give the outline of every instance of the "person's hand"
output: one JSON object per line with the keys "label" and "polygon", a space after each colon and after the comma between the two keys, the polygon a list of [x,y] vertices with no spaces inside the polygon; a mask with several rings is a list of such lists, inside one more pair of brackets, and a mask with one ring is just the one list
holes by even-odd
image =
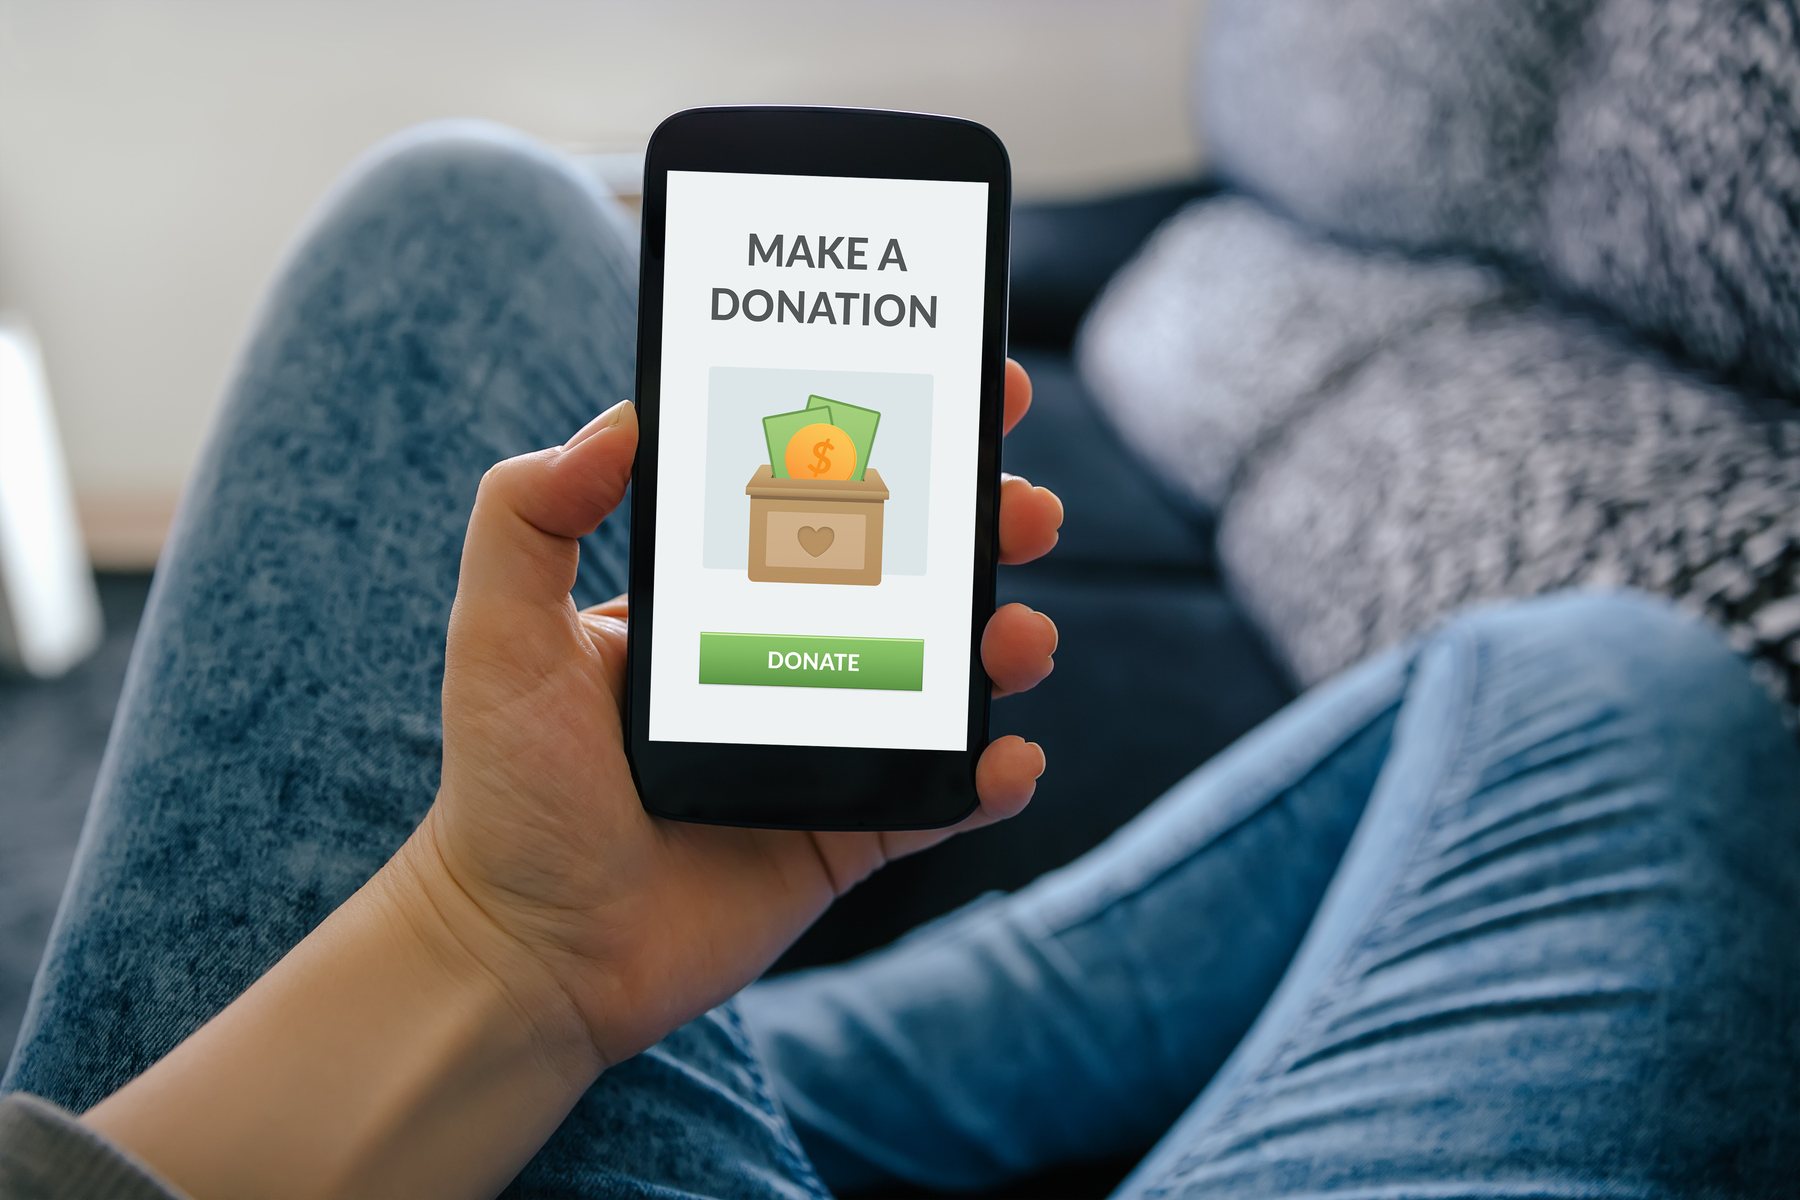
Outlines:
{"label": "person's hand", "polygon": [[[638,442],[635,409],[625,402],[594,420],[565,445],[501,462],[484,477],[470,522],[449,633],[443,701],[444,759],[438,802],[396,863],[453,938],[517,993],[519,1007],[535,1022],[579,1021],[604,1066],[634,1054],[751,982],[840,894],[883,864],[960,832],[1012,816],[1025,807],[1046,764],[1039,746],[1010,735],[987,746],[976,769],[980,808],[954,828],[902,832],[796,832],[706,826],[655,819],[642,809],[624,755],[621,715],[627,608],[623,597],[581,612],[571,602],[579,542],[619,504]],[[998,695],[1030,689],[1050,674],[1058,633],[1048,617],[1013,603],[996,611],[985,630],[981,657]],[[1057,540],[1063,507],[1051,492],[1010,476],[1001,486],[1001,561],[1020,564],[1047,553]],[[1007,363],[1004,424],[1011,429],[1030,406],[1030,386],[1022,367]]]}
{"label": "person's hand", "polygon": [[[640,805],[624,758],[620,708],[627,613],[621,599],[578,613],[571,600],[579,543],[620,501],[637,445],[635,412],[628,403],[603,414],[561,447],[505,461],[484,477],[469,527],[445,662],[443,775],[436,803],[396,856],[221,1012],[80,1119],[92,1131],[150,1166],[186,1196],[429,1196],[468,1200],[497,1194],[563,1121],[598,1073],[722,1000],[759,974],[835,896],[887,861],[956,832],[801,833],[688,825],[651,818]],[[1028,689],[1049,674],[1057,633],[1046,618],[1015,604],[996,612],[984,632],[983,663],[1000,691]],[[976,771],[980,808],[960,829],[1012,816],[1027,804],[1045,761],[1036,746],[1006,737],[987,747]],[[1012,478],[1002,485],[1002,559],[1020,563],[1054,546],[1062,508],[1052,494]],[[1005,407],[1009,429],[1030,404],[1025,372],[1009,363]]]}

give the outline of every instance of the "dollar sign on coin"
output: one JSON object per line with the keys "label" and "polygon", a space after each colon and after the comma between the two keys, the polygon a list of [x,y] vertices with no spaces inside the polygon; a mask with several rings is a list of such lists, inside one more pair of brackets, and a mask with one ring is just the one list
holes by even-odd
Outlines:
{"label": "dollar sign on coin", "polygon": [[785,463],[789,477],[797,479],[846,480],[853,474],[857,460],[856,446],[848,433],[839,426],[823,423],[813,423],[800,428],[791,436],[785,451]]}

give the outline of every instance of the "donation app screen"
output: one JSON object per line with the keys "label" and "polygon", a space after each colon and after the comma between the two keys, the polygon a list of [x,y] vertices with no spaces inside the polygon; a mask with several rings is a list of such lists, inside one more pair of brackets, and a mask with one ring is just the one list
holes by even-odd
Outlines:
{"label": "donation app screen", "polygon": [[672,171],[668,178],[649,737],[664,741],[962,750],[966,742],[988,195],[984,183]]}

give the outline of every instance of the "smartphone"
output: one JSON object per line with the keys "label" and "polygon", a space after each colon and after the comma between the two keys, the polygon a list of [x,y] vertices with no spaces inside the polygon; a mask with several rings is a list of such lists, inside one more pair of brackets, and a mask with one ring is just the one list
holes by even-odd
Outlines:
{"label": "smartphone", "polygon": [[708,823],[815,829],[901,829],[950,825],[976,808],[975,763],[988,738],[989,683],[978,655],[983,629],[994,608],[1008,264],[1010,165],[1000,140],[974,121],[898,112],[806,107],[718,107],[678,112],[654,131],[645,162],[636,396],[641,432],[633,484],[626,712],[628,756],[645,808],[660,816]]}

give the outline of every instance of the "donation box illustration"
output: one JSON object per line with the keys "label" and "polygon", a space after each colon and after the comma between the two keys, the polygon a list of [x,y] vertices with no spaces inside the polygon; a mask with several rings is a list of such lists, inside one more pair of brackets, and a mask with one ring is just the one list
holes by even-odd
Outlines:
{"label": "donation box illustration", "polygon": [[883,514],[890,494],[879,473],[866,466],[881,415],[876,411],[814,395],[806,408],[763,418],[770,463],[759,466],[745,489],[750,499],[748,578],[760,582],[878,585],[882,578]]}
{"label": "donation box illustration", "polygon": [[752,581],[875,585],[881,583],[884,505],[890,494],[877,471],[869,470],[863,480],[776,479],[767,465],[759,467],[745,490],[750,498],[748,574]]}

